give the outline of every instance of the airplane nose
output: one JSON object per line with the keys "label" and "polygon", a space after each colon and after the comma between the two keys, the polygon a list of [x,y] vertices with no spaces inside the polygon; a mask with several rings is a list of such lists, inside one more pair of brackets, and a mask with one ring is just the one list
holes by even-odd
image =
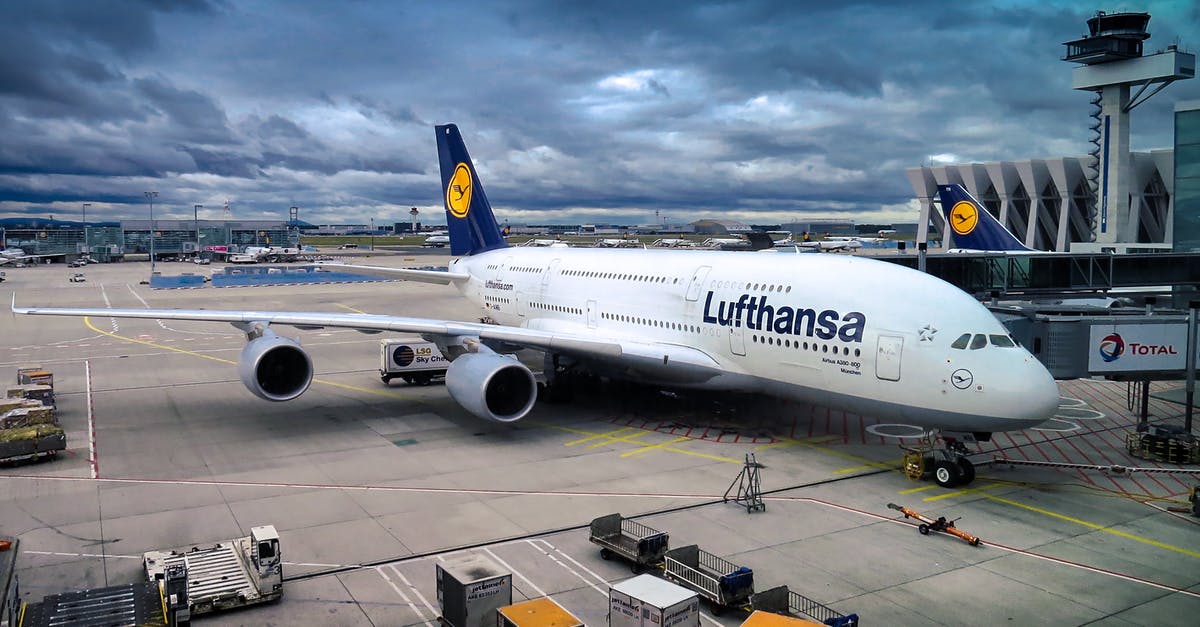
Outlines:
{"label": "airplane nose", "polygon": [[1054,417],[1059,406],[1060,398],[1060,392],[1056,382],[1046,368],[1035,358],[1030,355],[1027,367],[1026,388],[1017,401],[1017,406],[1013,416],[1018,420],[1028,423],[1027,427],[1033,427]]}

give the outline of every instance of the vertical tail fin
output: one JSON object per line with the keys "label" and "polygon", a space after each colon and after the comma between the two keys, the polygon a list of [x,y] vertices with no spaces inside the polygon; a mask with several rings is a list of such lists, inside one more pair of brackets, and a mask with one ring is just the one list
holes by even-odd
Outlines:
{"label": "vertical tail fin", "polygon": [[470,157],[456,125],[435,125],[443,193],[452,256],[471,255],[507,246],[474,168]]}
{"label": "vertical tail fin", "polygon": [[939,195],[948,230],[953,237],[955,248],[984,251],[1033,251],[1027,247],[998,221],[973,197],[959,184],[938,186]]}

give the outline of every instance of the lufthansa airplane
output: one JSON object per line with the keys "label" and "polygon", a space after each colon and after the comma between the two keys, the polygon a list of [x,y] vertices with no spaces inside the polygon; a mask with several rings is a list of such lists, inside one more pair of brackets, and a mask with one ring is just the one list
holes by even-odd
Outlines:
{"label": "lufthansa airplane", "polygon": [[524,347],[546,353],[544,374],[551,386],[577,369],[674,388],[699,388],[771,395],[940,430],[945,442],[935,475],[941,485],[968,483],[975,474],[961,439],[987,439],[992,432],[1026,429],[1053,417],[1059,401],[1057,384],[1037,359],[1014,342],[995,316],[969,295],[940,279],[897,265],[854,256],[813,255],[769,256],[693,250],[518,247],[507,246],[456,125],[436,126],[444,201],[453,260],[445,271],[345,266],[358,272],[454,286],[495,324],[378,315],[308,312],[16,307],[14,312],[38,315],[97,316],[229,322],[247,334],[238,370],[246,387],[262,399],[285,402],[305,392],[314,376],[311,358],[295,340],[276,335],[271,324],[305,328],[336,327],[421,334],[452,360],[445,378],[448,392],[467,411],[483,419],[511,423],[528,415],[538,398],[534,373],[507,352]]}

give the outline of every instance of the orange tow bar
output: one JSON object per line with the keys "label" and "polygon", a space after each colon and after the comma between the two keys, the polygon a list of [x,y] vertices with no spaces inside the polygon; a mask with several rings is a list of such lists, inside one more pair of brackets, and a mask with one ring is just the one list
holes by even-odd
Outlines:
{"label": "orange tow bar", "polygon": [[947,520],[944,516],[934,519],[924,516],[914,510],[889,502],[888,507],[904,514],[905,518],[914,518],[922,522],[918,526],[918,530],[922,535],[926,535],[931,531],[944,532],[955,536],[973,546],[977,546],[981,543],[979,538],[955,528],[954,520]]}

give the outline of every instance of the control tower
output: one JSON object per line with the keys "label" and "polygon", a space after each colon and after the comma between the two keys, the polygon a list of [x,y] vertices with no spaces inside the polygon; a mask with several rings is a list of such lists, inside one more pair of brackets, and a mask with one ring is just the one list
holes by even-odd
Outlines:
{"label": "control tower", "polygon": [[[1147,30],[1150,13],[1099,13],[1087,20],[1089,34],[1081,39],[1065,42],[1067,53],[1063,60],[1081,64],[1073,70],[1072,88],[1095,92],[1091,144],[1092,168],[1088,176],[1096,201],[1091,227],[1097,244],[1136,242],[1138,218],[1130,214],[1130,111],[1176,80],[1195,78],[1195,55],[1179,51],[1172,45],[1163,51],[1143,56],[1143,43],[1151,35]],[[1138,88],[1131,96],[1131,87]]]}

